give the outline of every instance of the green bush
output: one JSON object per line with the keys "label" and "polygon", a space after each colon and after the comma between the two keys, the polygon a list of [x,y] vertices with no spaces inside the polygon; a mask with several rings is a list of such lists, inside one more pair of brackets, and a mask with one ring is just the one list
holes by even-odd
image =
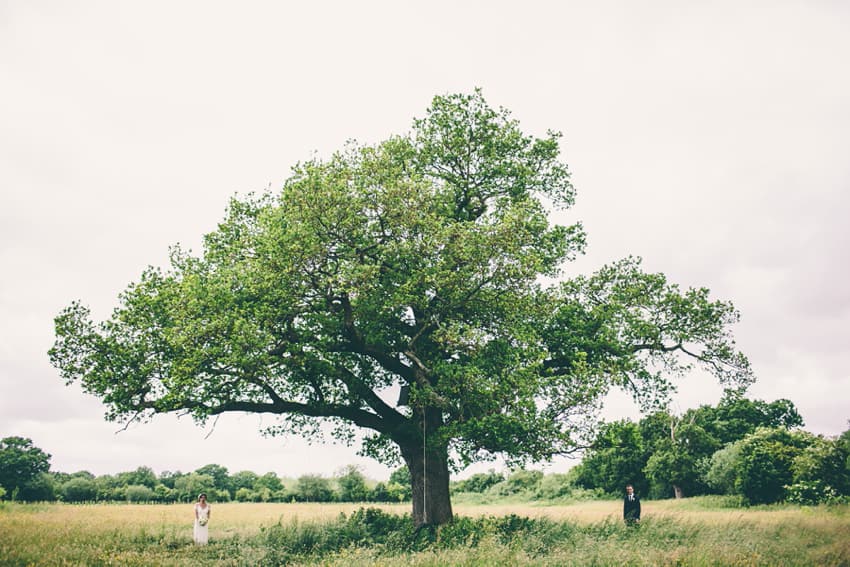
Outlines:
{"label": "green bush", "polygon": [[52,476],[47,473],[39,473],[32,479],[17,488],[12,493],[16,495],[16,500],[32,502],[43,501],[52,501],[56,499],[56,487]]}
{"label": "green bush", "polygon": [[406,551],[410,549],[402,542],[410,542],[415,531],[410,516],[402,516],[386,513],[374,508],[365,509],[361,508],[347,517],[342,513],[336,521],[327,523],[313,522],[302,523],[295,521],[284,524],[279,523],[263,530],[263,544],[267,551],[262,564],[274,565],[285,564],[300,556],[313,556],[334,553],[349,547],[370,547],[378,545],[384,545],[397,551]]}
{"label": "green bush", "polygon": [[366,483],[366,479],[357,467],[353,465],[349,465],[341,470],[336,479],[339,491],[338,497],[340,502],[363,502],[367,501],[370,495],[370,491]]}
{"label": "green bush", "polygon": [[313,560],[351,548],[372,548],[383,554],[404,554],[413,552],[473,548],[486,541],[494,541],[509,547],[519,549],[532,556],[542,556],[582,533],[605,539],[615,531],[623,529],[620,522],[606,523],[603,531],[598,534],[599,528],[592,527],[580,528],[568,522],[557,522],[544,518],[531,518],[515,515],[500,517],[457,517],[454,521],[444,525],[415,527],[409,515],[402,516],[371,508],[361,508],[349,516],[342,514],[333,522],[297,522],[279,523],[263,530],[260,545],[264,550],[263,565],[278,565],[290,563],[309,556]]}
{"label": "green bush", "polygon": [[492,486],[505,481],[504,475],[496,472],[492,469],[485,473],[480,473],[474,474],[467,479],[454,482],[452,488],[454,492],[465,492],[482,493]]}
{"label": "green bush", "polygon": [[77,477],[69,480],[61,486],[61,491],[64,501],[69,502],[83,502],[95,500],[97,493],[97,487],[93,481],[85,478]]}
{"label": "green bush", "polygon": [[329,479],[316,475],[307,474],[298,478],[294,494],[298,501],[305,502],[329,502],[333,501],[335,495],[330,483]]}
{"label": "green bush", "polygon": [[255,493],[250,489],[243,487],[236,490],[235,499],[240,502],[250,502],[255,501]]}
{"label": "green bush", "polygon": [[491,486],[488,490],[500,496],[507,496],[519,494],[527,494],[532,495],[539,487],[544,476],[541,471],[520,469],[511,473],[505,481]]}
{"label": "green bush", "polygon": [[161,483],[160,483],[155,486],[154,491],[155,498],[157,502],[170,502],[176,500],[176,498],[172,489]]}
{"label": "green bush", "polygon": [[126,487],[125,491],[126,499],[130,502],[138,503],[141,502],[152,502],[155,498],[155,491],[144,485],[131,485]]}
{"label": "green bush", "polygon": [[736,491],[745,497],[750,504],[766,504],[782,501],[786,496],[784,487],[793,483],[793,462],[812,441],[813,435],[802,432],[792,432],[782,429],[760,429],[743,440],[741,447],[740,463],[735,484]]}
{"label": "green bush", "polygon": [[786,500],[790,503],[804,505],[814,505],[836,501],[838,497],[837,491],[830,486],[821,481],[801,481],[785,487],[786,491]]}
{"label": "green bush", "polygon": [[569,474],[551,474],[543,477],[535,494],[535,498],[547,500],[562,498],[570,495],[573,490]]}

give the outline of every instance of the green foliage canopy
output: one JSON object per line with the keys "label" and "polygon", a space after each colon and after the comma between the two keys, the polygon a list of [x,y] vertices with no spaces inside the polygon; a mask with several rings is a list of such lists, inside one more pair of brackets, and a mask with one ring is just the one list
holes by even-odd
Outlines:
{"label": "green foliage canopy", "polygon": [[[730,390],[716,406],[704,405],[676,416],[666,411],[653,412],[635,423],[627,419],[603,424],[575,472],[577,484],[588,488],[601,489],[610,494],[620,494],[626,483],[633,484],[638,492],[656,498],[670,497],[678,487],[679,494],[688,496],[716,492],[731,494],[741,494],[743,458],[742,448],[751,442],[756,431],[769,429],[790,430],[804,424],[793,403],[784,399],[768,402],[747,399]],[[813,448],[804,454],[795,466],[801,481],[812,482],[815,477],[831,478],[831,485],[840,486],[841,453],[838,442],[825,441],[818,451]]]}
{"label": "green foliage canopy", "polygon": [[339,500],[343,502],[364,502],[368,500],[370,493],[365,477],[355,465],[348,465],[342,469],[336,477],[339,495]]}
{"label": "green foliage canopy", "polygon": [[97,493],[97,489],[94,481],[86,478],[78,477],[70,479],[61,485],[61,493],[65,502],[83,502],[96,500]]}
{"label": "green foliage canopy", "polygon": [[740,449],[740,462],[738,466],[736,481],[736,488],[751,504],[767,504],[783,500],[786,485],[791,485],[793,478],[793,465],[795,458],[803,453],[806,447],[812,443],[813,436],[804,432],[781,429],[769,429],[763,428],[748,436],[742,441]]}
{"label": "green foliage canopy", "polygon": [[299,477],[296,484],[295,495],[299,501],[310,502],[328,502],[333,500],[334,493],[329,480],[319,475],[310,474]]}
{"label": "green foliage canopy", "polygon": [[9,496],[27,500],[50,499],[44,497],[49,490],[44,486],[45,481],[39,476],[49,470],[51,456],[34,445],[31,439],[15,436],[0,439],[0,484]]}
{"label": "green foliage canopy", "polygon": [[603,424],[600,429],[590,449],[586,452],[581,464],[577,468],[576,484],[591,488],[599,488],[610,494],[621,494],[626,484],[632,484],[639,495],[647,494],[648,486],[644,471],[647,459],[644,440],[638,425],[628,420],[622,420]]}

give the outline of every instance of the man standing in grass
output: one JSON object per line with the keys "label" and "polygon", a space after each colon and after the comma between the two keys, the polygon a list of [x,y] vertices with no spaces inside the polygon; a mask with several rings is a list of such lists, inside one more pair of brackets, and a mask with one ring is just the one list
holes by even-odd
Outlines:
{"label": "man standing in grass", "polygon": [[624,500],[623,517],[627,525],[632,525],[636,524],[640,521],[641,507],[639,497],[634,492],[634,487],[629,483],[626,487],[626,493]]}

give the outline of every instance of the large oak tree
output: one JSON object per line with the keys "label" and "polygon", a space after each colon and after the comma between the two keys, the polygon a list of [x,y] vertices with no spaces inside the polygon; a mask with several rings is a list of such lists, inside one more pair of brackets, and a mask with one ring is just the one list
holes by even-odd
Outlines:
{"label": "large oak tree", "polygon": [[155,413],[187,411],[200,422],[223,412],[254,412],[280,415],[272,433],[319,436],[323,422],[333,422],[333,436],[350,441],[355,428],[365,429],[364,453],[386,461],[401,457],[409,469],[413,488],[413,514],[416,524],[440,524],[452,519],[449,472],[473,461],[501,456],[512,462],[543,459],[575,450],[594,422],[601,399],[613,387],[625,388],[646,406],[667,396],[673,379],[696,363],[704,366],[729,387],[744,387],[753,379],[746,358],[736,351],[728,329],[739,317],[731,303],[711,300],[707,289],[681,290],[659,274],[644,274],[637,259],[620,260],[590,276],[561,280],[561,268],[585,248],[582,225],[562,226],[551,223],[551,210],[569,208],[575,196],[567,168],[559,159],[559,133],[537,138],[524,134],[507,110],[491,108],[478,91],[470,95],[438,96],[410,132],[371,146],[351,145],[326,160],[316,159],[297,165],[280,193],[232,200],[224,221],[206,237],[200,257],[175,248],[169,270],[150,268],[120,296],[120,305],[108,320],[96,324],[85,306],[75,301],[56,318],[56,342],[49,355],[63,377],[104,400],[111,420],[141,420]]}

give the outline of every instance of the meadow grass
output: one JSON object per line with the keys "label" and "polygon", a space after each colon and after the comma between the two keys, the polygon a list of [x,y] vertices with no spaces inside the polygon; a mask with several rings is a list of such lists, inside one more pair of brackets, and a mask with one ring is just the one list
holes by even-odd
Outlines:
{"label": "meadow grass", "polygon": [[[732,508],[725,500],[697,498],[676,501],[644,501],[642,525],[630,529],[620,522],[620,501],[595,501],[553,506],[524,503],[508,504],[457,504],[454,511],[461,518],[455,525],[431,532],[429,540],[412,537],[410,528],[389,527],[399,531],[386,537],[371,537],[356,504],[213,503],[209,546],[196,548],[191,541],[192,504],[152,505],[110,504],[79,505],[61,504],[3,504],[0,508],[0,566],[79,565],[315,565],[349,567],[380,565],[558,566],[563,565],[850,565],[850,510],[849,506]],[[409,514],[409,504],[374,506],[385,512],[372,514],[377,522]]]}

